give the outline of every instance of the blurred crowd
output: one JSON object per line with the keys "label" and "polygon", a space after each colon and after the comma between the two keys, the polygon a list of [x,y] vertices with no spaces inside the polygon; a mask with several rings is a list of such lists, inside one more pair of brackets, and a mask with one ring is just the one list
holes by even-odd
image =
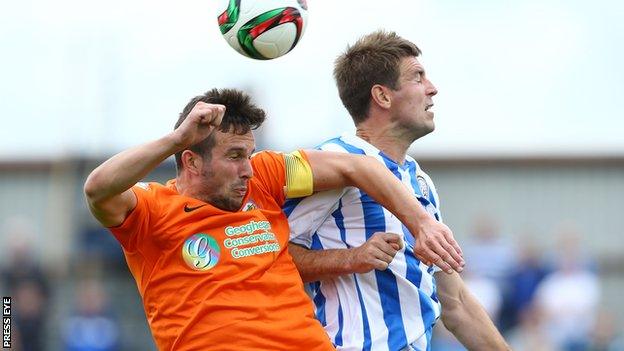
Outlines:
{"label": "blurred crowd", "polygon": [[[494,220],[485,216],[477,219],[468,241],[463,244],[467,268],[462,276],[472,292],[481,303],[513,349],[519,351],[624,351],[624,340],[613,314],[602,307],[601,294],[601,284],[597,262],[583,248],[580,235],[575,228],[568,226],[561,228],[555,235],[554,245],[544,248],[544,242],[549,242],[533,235],[511,236],[502,234]],[[465,350],[442,326],[437,328],[433,349],[437,351]]]}
{"label": "blurred crowd", "polygon": [[70,262],[71,267],[69,272],[61,273],[53,269],[48,269],[38,260],[39,254],[34,233],[28,232],[28,226],[20,225],[5,227],[5,256],[0,267],[0,290],[3,296],[10,296],[12,300],[12,350],[21,351],[55,350],[76,351],[111,351],[122,350],[120,327],[120,323],[115,314],[124,312],[114,309],[108,292],[116,287],[105,287],[104,265],[117,271],[122,257],[115,248],[113,256],[109,244],[92,245],[92,240],[108,242],[106,230],[96,233],[91,230],[86,230],[76,244],[76,258]]}
{"label": "blurred crowd", "polygon": [[[511,236],[500,232],[496,223],[490,217],[477,218],[473,231],[462,244],[467,265],[463,277],[472,292],[482,304],[515,351],[624,351],[624,340],[619,323],[613,313],[603,308],[599,267],[595,259],[582,248],[581,235],[572,228],[563,229],[557,234],[553,245],[544,245],[544,241],[533,235]],[[82,351],[100,351],[131,350],[146,343],[139,337],[123,331],[123,320],[130,317],[123,304],[113,303],[111,297],[121,284],[132,285],[132,280],[125,268],[121,251],[108,231],[89,225],[78,237],[75,256],[67,273],[62,274],[46,271],[38,260],[32,244],[34,234],[18,228],[6,234],[8,246],[0,270],[0,290],[4,296],[11,296],[13,303],[13,349],[26,351],[49,350]],[[433,351],[465,350],[439,322],[435,331]],[[146,325],[139,312],[138,323]],[[137,299],[134,305],[140,310],[140,304]]]}

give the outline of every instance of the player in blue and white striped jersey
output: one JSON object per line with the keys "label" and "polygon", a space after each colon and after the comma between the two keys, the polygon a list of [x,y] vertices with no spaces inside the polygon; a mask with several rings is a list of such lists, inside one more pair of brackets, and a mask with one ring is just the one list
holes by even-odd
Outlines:
{"label": "player in blue and white striped jersey", "polygon": [[[291,227],[291,243],[289,250],[305,282],[309,282],[318,317],[338,350],[430,350],[432,328],[441,315],[445,325],[468,349],[489,350],[504,350],[508,348],[504,340],[475,298],[468,292],[459,275],[444,264],[448,257],[441,257],[435,262],[449,272],[442,272],[429,262],[419,261],[421,247],[426,245],[427,239],[419,233],[412,233],[393,215],[358,188],[348,187],[340,190],[317,193],[309,197],[288,201],[283,208]],[[412,142],[434,130],[432,98],[437,92],[418,60],[420,50],[412,43],[393,33],[378,31],[362,38],[337,59],[334,73],[342,101],[356,124],[357,131],[328,141],[318,147],[323,150],[369,155],[383,164],[412,191],[431,218],[441,221],[438,195],[431,180],[414,159],[405,153]]]}

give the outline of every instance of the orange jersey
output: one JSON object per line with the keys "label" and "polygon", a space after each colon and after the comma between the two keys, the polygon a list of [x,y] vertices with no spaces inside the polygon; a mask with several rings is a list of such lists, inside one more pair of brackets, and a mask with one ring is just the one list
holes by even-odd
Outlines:
{"label": "orange jersey", "polygon": [[242,208],[236,212],[224,211],[202,201],[179,194],[173,179],[164,186],[157,183],[140,183],[133,187],[137,200],[137,205],[120,226],[110,229],[121,244],[130,270],[136,281],[152,333],[159,350],[334,350],[333,346],[319,322],[314,318],[312,304],[305,292],[298,272],[287,250],[289,231],[287,220],[280,208],[285,200],[284,188],[288,182],[284,155],[271,152],[260,152],[252,158],[253,176],[250,180]]}

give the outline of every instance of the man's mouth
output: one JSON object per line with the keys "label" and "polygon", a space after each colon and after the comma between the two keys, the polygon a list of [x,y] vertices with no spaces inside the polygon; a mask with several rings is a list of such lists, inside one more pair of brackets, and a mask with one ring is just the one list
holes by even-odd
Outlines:
{"label": "man's mouth", "polygon": [[430,111],[428,110],[434,106],[433,102],[432,104],[427,104],[425,107],[425,111]]}
{"label": "man's mouth", "polygon": [[245,187],[238,187],[240,188],[235,188],[234,191],[240,195],[243,196],[246,194],[247,190],[247,188]]}

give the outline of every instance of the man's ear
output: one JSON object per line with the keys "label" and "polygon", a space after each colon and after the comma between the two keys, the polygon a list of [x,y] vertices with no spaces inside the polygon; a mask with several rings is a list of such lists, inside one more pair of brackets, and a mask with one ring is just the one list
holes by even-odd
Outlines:
{"label": "man's ear", "polygon": [[183,168],[192,174],[197,175],[201,174],[201,170],[203,165],[203,158],[198,154],[188,149],[183,151],[181,157]]}
{"label": "man's ear", "polygon": [[371,94],[372,102],[379,106],[380,108],[385,109],[390,108],[391,104],[391,98],[390,89],[384,86],[379,84],[375,84],[371,89]]}

